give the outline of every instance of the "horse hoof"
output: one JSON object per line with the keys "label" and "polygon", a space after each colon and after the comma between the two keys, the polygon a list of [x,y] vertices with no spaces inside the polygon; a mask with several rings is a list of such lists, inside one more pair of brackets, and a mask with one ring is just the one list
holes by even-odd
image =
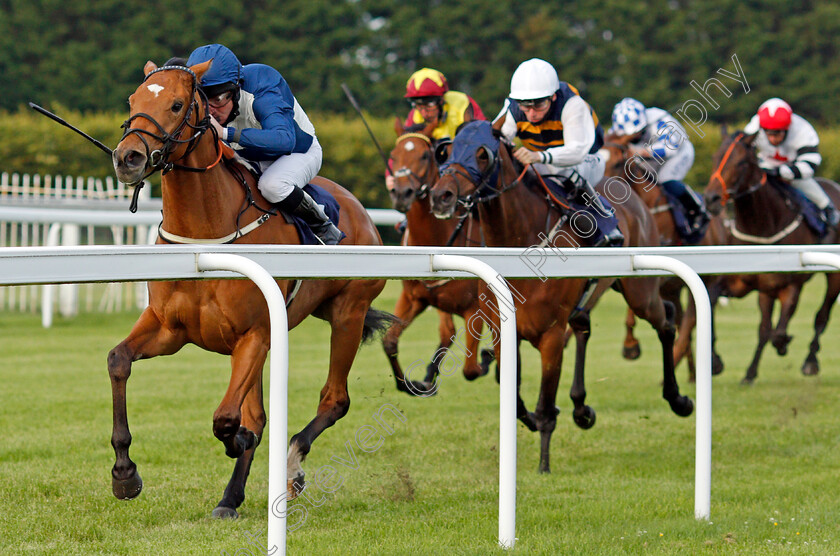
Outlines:
{"label": "horse hoof", "polygon": [[549,474],[551,473],[549,465],[542,462],[541,461],[539,467],[538,472],[541,474]]}
{"label": "horse hoof", "polygon": [[537,427],[535,417],[532,412],[528,412],[518,417],[521,422],[532,432],[537,432]]}
{"label": "horse hoof", "polygon": [[436,395],[438,387],[436,383],[429,383],[417,381],[409,381],[405,382],[398,382],[397,387],[398,391],[404,392],[413,397],[430,397]]}
{"label": "horse hoof", "polygon": [[792,340],[792,336],[788,335],[781,335],[773,338],[772,343],[775,348],[776,348],[778,355],[783,356],[787,354],[789,344]]}
{"label": "horse hoof", "polygon": [[304,479],[304,475],[291,479],[287,479],[287,500],[290,501],[295,499],[306,488],[306,484]]}
{"label": "horse hoof", "polygon": [[212,510],[211,516],[216,519],[237,519],[239,516],[238,512],[232,508],[222,506],[218,506]]}
{"label": "horse hoof", "polygon": [[722,373],[724,369],[724,364],[721,358],[718,354],[714,353],[712,357],[712,375],[718,375]]}
{"label": "horse hoof", "polygon": [[115,497],[122,500],[128,500],[136,498],[141,493],[143,486],[143,482],[136,470],[133,475],[126,479],[118,479],[112,476],[112,490]]}
{"label": "horse hoof", "polygon": [[820,370],[819,364],[816,360],[814,361],[806,361],[803,365],[801,371],[803,375],[808,376],[814,376],[818,375]]}
{"label": "horse hoof", "polygon": [[693,412],[694,408],[694,404],[691,398],[687,396],[679,396],[669,403],[670,404],[672,411],[679,416],[686,417],[690,416]]}
{"label": "horse hoof", "polygon": [[573,417],[575,424],[580,428],[586,430],[590,429],[595,424],[596,420],[596,414],[594,410],[589,406],[584,406],[583,410],[582,415],[578,415],[574,414]]}
{"label": "horse hoof", "polygon": [[439,369],[438,364],[434,361],[433,361],[427,365],[427,373],[424,382],[429,383],[433,383],[435,379],[439,373]]}
{"label": "horse hoof", "polygon": [[744,377],[740,382],[741,385],[750,386],[752,386],[754,382],[754,377]]}
{"label": "horse hoof", "polygon": [[624,359],[631,360],[635,360],[639,358],[641,354],[640,344],[636,344],[632,346],[624,346],[622,351],[622,355]]}

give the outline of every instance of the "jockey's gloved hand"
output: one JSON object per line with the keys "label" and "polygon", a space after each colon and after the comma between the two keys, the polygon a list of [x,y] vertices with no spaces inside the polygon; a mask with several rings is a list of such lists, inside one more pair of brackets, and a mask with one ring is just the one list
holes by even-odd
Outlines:
{"label": "jockey's gloved hand", "polygon": [[791,166],[787,165],[783,165],[778,168],[778,174],[781,178],[789,181],[794,179],[795,175]]}
{"label": "jockey's gloved hand", "polygon": [[763,169],[767,176],[774,177],[780,177],[780,172],[779,167],[774,167],[770,168],[765,168]]}

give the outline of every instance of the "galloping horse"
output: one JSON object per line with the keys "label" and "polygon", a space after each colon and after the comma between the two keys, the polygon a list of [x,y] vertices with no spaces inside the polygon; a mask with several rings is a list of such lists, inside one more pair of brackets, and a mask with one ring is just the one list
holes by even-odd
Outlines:
{"label": "galloping horse", "polygon": [[[490,126],[489,122],[470,122],[454,139],[453,153],[460,148],[474,157],[480,179],[473,177],[464,165],[453,160],[432,189],[432,209],[438,217],[450,217],[458,204],[477,204],[481,226],[488,246],[503,247],[526,247],[540,244],[543,232],[554,248],[577,247],[574,232],[567,218],[559,228],[552,228],[563,215],[546,200],[546,192],[522,180],[507,144],[471,144],[468,132],[473,126]],[[528,412],[519,393],[517,416],[531,431],[539,431],[541,438],[539,472],[549,472],[550,439],[555,427],[558,410],[555,405],[565,341],[566,324],[573,328],[576,338],[576,363],[570,395],[574,405],[573,419],[580,428],[589,428],[595,423],[595,411],[585,404],[584,365],[586,344],[590,333],[589,310],[614,280],[600,279],[594,292],[581,310],[575,311],[587,286],[587,278],[544,280],[516,280],[511,282],[516,306],[517,346],[525,338],[541,353],[542,378],[539,397],[534,413]],[[674,374],[673,355],[673,308],[659,296],[659,276],[619,280],[620,288],[630,307],[656,329],[663,348],[663,396],[677,415],[687,416],[694,410],[691,398],[680,395]],[[626,243],[633,245],[656,245],[656,228],[648,210],[637,196],[628,190],[628,199],[615,207]],[[499,315],[494,309],[487,287],[483,282],[479,287],[483,313],[495,322],[487,323],[497,332]],[[502,119],[492,127],[497,128],[504,124]]]}
{"label": "galloping horse", "polygon": [[[399,320],[393,324],[383,338],[383,346],[393,371],[398,390],[414,395],[422,395],[436,392],[432,384],[442,356],[463,329],[456,331],[451,314],[458,314],[469,323],[479,310],[477,284],[472,280],[442,280],[434,282],[415,280],[403,280],[403,288],[395,309],[395,315]],[[391,151],[396,185],[389,192],[394,208],[406,214],[407,225],[402,244],[412,246],[474,246],[481,245],[480,228],[468,212],[459,223],[449,220],[439,220],[432,215],[428,195],[429,186],[437,177],[438,170],[431,138],[432,123],[422,133],[405,133],[398,121],[396,147]],[[440,315],[440,344],[430,362],[424,384],[405,377],[398,360],[398,344],[400,335],[427,306],[438,307]],[[465,355],[463,374],[469,381],[485,375],[493,358],[492,349],[481,350],[481,365],[477,361],[479,340],[472,334],[466,334]]]}
{"label": "galloping horse", "polygon": [[[715,156],[715,170],[705,190],[706,203],[711,213],[720,214],[727,203],[732,203],[735,217],[731,232],[735,244],[817,244],[822,242],[804,222],[799,210],[782,190],[768,184],[766,176],[759,166],[753,143],[756,136],[737,132],[728,137],[724,127],[722,144]],[[758,347],[741,383],[750,384],[756,379],[760,356],[769,339],[780,355],[785,355],[792,337],[787,334],[787,325],[797,306],[802,286],[813,275],[770,273],[766,274],[728,276],[725,281],[725,296],[742,297],[754,290],[758,290],[761,315]],[[840,273],[826,273],[827,288],[824,300],[815,318],[815,333],[801,371],[806,375],[816,375],[820,371],[817,356],[820,347],[819,338],[824,331],[834,302],[840,292]],[[816,178],[836,206],[840,206],[840,186],[831,180]],[[774,304],[778,298],[781,310],[776,328],[771,330]],[[830,230],[825,240],[834,241],[837,237],[838,230]]]}
{"label": "galloping horse", "polygon": [[[236,458],[233,474],[213,514],[217,517],[236,517],[253,457],[266,423],[262,392],[262,370],[270,345],[270,326],[266,302],[255,284],[245,280],[149,282],[149,303],[126,339],[109,352],[108,365],[113,394],[113,445],[117,459],[112,471],[112,491],[118,499],[138,497],[144,485],[128,452],[131,440],[126,413],[126,383],[135,360],[173,354],[188,343],[231,357],[232,372],[229,386],[213,417],[213,430],[229,457]],[[270,244],[299,243],[295,228],[280,216],[269,214],[271,206],[260,194],[251,178],[236,177],[222,164],[218,164],[222,146],[209,124],[206,101],[196,86],[213,61],[189,67],[157,67],[149,61],[144,68],[146,79],[130,97],[130,116],[124,125],[126,132],[112,155],[118,179],[133,185],[162,168],[163,216],[162,231],[203,243],[224,242]],[[372,310],[371,303],[384,287],[384,280],[305,281],[288,308],[289,327],[294,327],[311,313],[331,324],[329,371],[315,418],[291,439],[289,451],[289,497],[302,489],[304,473],[301,465],[316,437],[348,412],[350,402],[347,387],[347,376],[363,336],[389,325],[388,314]],[[341,206],[340,225],[348,244],[381,245],[379,235],[363,207],[347,190],[324,178],[313,181],[334,195]],[[277,281],[287,300],[293,284],[289,280]]]}
{"label": "galloping horse", "polygon": [[[668,200],[661,187],[657,185],[655,177],[629,150],[630,136],[607,134],[602,152],[608,155],[605,170],[605,177],[619,177],[635,191],[650,210],[658,227],[660,246],[678,245],[682,243]],[[685,356],[689,370],[689,380],[694,383],[696,370],[691,345],[691,336],[696,323],[696,310],[693,297],[689,295],[688,304],[684,311],[681,301],[681,293],[685,284],[680,278],[671,277],[663,281],[661,291],[663,298],[672,303],[676,310],[676,319],[680,322],[674,348],[674,361],[677,366]],[[721,215],[712,216],[707,232],[697,245],[724,245],[729,243],[726,226]],[[628,359],[637,359],[640,355],[639,340],[634,335],[635,317],[632,311],[628,309],[626,320],[626,334],[623,347],[623,356]],[[703,280],[709,293],[712,308],[714,308],[722,286],[721,276],[704,276]],[[713,333],[713,355],[712,374],[720,374],[723,370],[723,362],[715,349],[715,337]]]}

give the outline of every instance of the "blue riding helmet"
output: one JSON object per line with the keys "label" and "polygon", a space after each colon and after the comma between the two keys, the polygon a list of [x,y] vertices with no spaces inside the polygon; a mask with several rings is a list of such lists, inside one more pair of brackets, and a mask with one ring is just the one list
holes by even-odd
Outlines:
{"label": "blue riding helmet", "polygon": [[190,55],[186,65],[191,66],[213,59],[213,62],[208,70],[202,77],[200,85],[204,90],[221,85],[232,84],[236,86],[241,86],[242,64],[230,49],[220,44],[211,44],[197,48]]}

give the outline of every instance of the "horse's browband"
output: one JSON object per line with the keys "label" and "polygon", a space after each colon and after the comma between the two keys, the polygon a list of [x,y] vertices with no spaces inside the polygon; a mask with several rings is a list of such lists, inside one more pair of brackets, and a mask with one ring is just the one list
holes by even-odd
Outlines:
{"label": "horse's browband", "polygon": [[431,139],[424,135],[420,133],[406,133],[397,138],[396,143],[397,145],[404,140],[411,138],[417,138],[422,140],[431,146]]}

